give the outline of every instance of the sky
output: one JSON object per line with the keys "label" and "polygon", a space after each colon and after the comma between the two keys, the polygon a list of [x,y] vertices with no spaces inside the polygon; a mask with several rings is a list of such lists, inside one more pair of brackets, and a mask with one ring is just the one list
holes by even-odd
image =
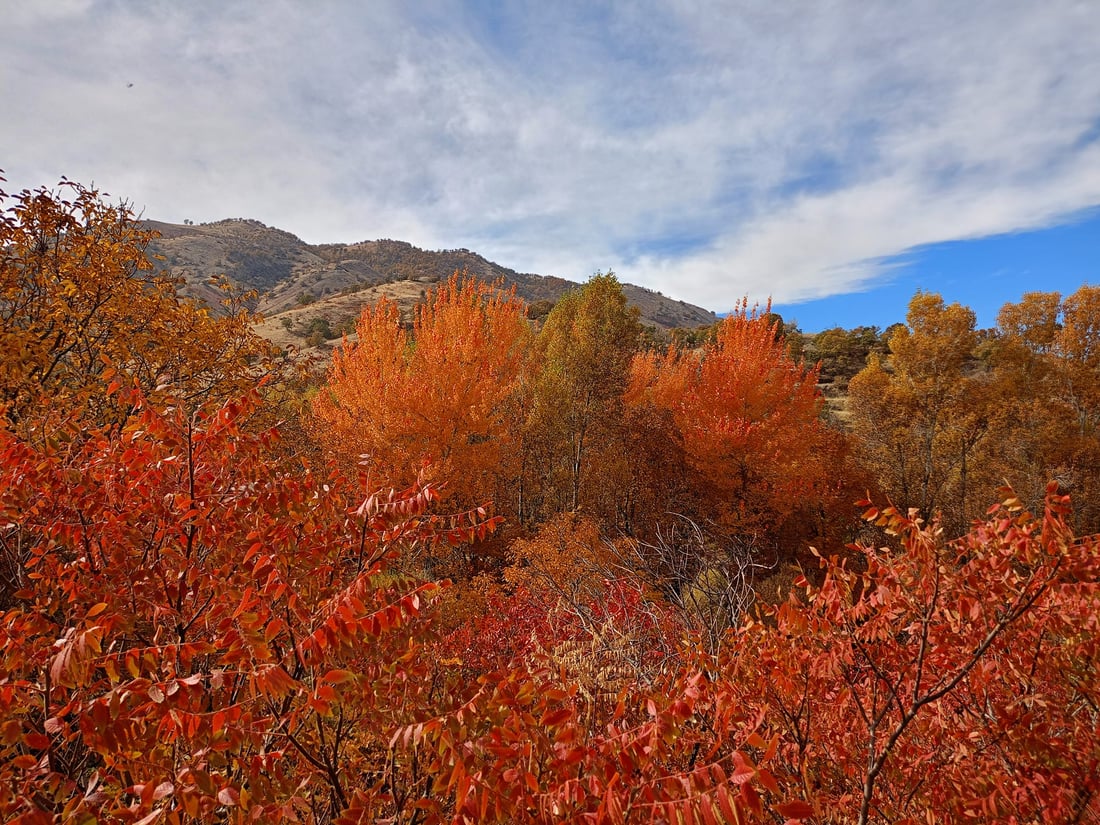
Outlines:
{"label": "sky", "polygon": [[773,307],[806,330],[897,322],[917,289],[974,307],[980,327],[994,324],[997,308],[1030,290],[1071,292],[1100,278],[1100,0],[878,2],[871,0],[560,2],[189,0],[0,0],[0,164],[8,192],[73,179],[133,203],[148,218],[176,222],[248,216],[315,243],[395,238],[429,249],[465,247],[516,270],[583,280],[599,270],[722,313],[746,297]]}

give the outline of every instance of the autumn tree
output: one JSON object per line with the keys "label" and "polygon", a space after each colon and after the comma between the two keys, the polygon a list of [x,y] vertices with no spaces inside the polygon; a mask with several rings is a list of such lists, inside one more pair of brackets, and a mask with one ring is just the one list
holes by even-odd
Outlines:
{"label": "autumn tree", "polygon": [[259,392],[189,413],[178,403],[160,410],[137,390],[117,390],[132,413],[120,429],[99,428],[82,444],[33,445],[0,430],[0,543],[25,547],[30,559],[0,620],[0,817],[7,821],[210,821],[330,821],[349,805],[353,791],[372,794],[381,811],[392,811],[407,765],[388,754],[387,730],[451,706],[431,703],[417,651],[425,629],[414,617],[437,586],[396,577],[384,568],[411,544],[443,540],[464,541],[488,528],[484,519],[447,520],[425,514],[436,494],[428,487],[396,493],[363,488],[340,477],[320,477],[275,460],[276,431],[255,432],[246,422],[260,411]]}
{"label": "autumn tree", "polygon": [[421,805],[431,821],[512,825],[566,822],[616,823],[721,822],[764,823],[777,816],[795,824],[811,816],[814,809],[802,799],[784,797],[768,767],[776,749],[757,731],[757,721],[730,701],[725,684],[716,684],[695,667],[667,676],[658,683],[627,690],[599,724],[587,718],[575,687],[561,685],[551,668],[515,669],[479,681],[477,693],[461,710],[404,728],[399,737],[423,756],[428,768],[438,778],[439,798]]}
{"label": "autumn tree", "polygon": [[666,355],[640,354],[633,360],[628,401],[633,409],[668,410],[677,427],[692,474],[693,515],[716,522],[732,537],[772,539],[794,524],[820,524],[822,506],[833,497],[837,458],[843,451],[838,436],[828,432],[819,416],[822,402],[816,389],[816,370],[790,358],[775,324],[743,304],[721,323],[716,340],[698,353],[671,349]]}
{"label": "autumn tree", "polygon": [[[119,428],[133,410],[124,402],[130,395],[107,390],[139,388],[150,402],[175,405],[191,410],[244,393],[276,367],[270,347],[250,331],[253,318],[241,302],[230,297],[219,315],[177,295],[176,283],[156,274],[145,250],[155,233],[145,231],[126,204],[109,205],[96,190],[65,181],[57,190],[39,189],[9,197],[0,191],[0,378],[0,427],[43,448],[57,441],[82,443],[103,424]],[[25,575],[29,549],[24,542],[5,542],[0,549],[0,606],[6,604],[18,581]]]}
{"label": "autumn tree", "polygon": [[[430,297],[407,329],[389,302],[367,311],[316,400],[316,429],[335,459],[325,471],[279,449],[286,430],[274,424],[241,314],[222,322],[176,297],[141,264],[143,235],[79,186],[71,202],[39,190],[4,211],[0,448],[0,820],[30,825],[48,822],[494,823],[928,822],[1087,823],[1100,817],[1100,587],[1100,538],[1076,536],[1068,488],[1093,501],[1100,402],[1100,289],[1029,296],[1002,311],[998,334],[978,347],[972,312],[919,294],[889,353],[852,381],[855,425],[898,505],[925,498],[946,512],[925,522],[914,508],[866,506],[864,530],[881,538],[832,552],[849,525],[842,513],[852,479],[843,436],[822,424],[815,370],[792,358],[776,317],[739,307],[700,350],[638,354],[638,326],[613,276],[600,275],[549,314],[533,363],[523,305],[511,295],[456,276]],[[451,589],[397,562],[484,540],[499,523],[478,505],[503,487],[531,532],[510,544],[505,569]],[[826,548],[801,555],[820,568],[795,579],[789,598],[751,609],[761,546],[788,548],[811,536]],[[951,540],[989,474],[1017,469],[1030,480],[1051,473],[1037,517],[1012,493]]]}
{"label": "autumn tree", "polygon": [[515,431],[510,405],[522,376],[530,338],[523,302],[513,294],[456,273],[417,306],[411,330],[403,326],[397,306],[385,299],[364,310],[356,327],[357,339],[336,350],[327,380],[314,399],[315,432],[328,451],[347,467],[360,463],[369,470],[377,483],[405,487],[419,477],[447,482],[442,493],[458,506],[478,505],[497,495],[500,486],[513,477],[511,442]]}
{"label": "autumn tree", "polygon": [[[932,811],[984,821],[1080,822],[1095,814],[1100,758],[1095,743],[1099,651],[1093,632],[1100,558],[1095,540],[1076,540],[1067,525],[1068,501],[1052,492],[1046,516],[1032,519],[1012,497],[962,540],[945,543],[941,530],[891,509],[865,516],[899,537],[899,548],[859,548],[864,564],[827,560],[822,584],[781,606],[769,620],[750,623],[715,657],[685,649],[677,663],[633,680],[617,669],[618,696],[601,698],[564,657],[597,633],[646,628],[637,603],[616,593],[591,608],[592,625],[546,623],[535,631],[547,634],[531,657],[467,679],[461,668],[425,655],[430,637],[416,615],[435,587],[394,578],[385,563],[410,542],[465,539],[485,523],[429,517],[430,490],[354,494],[336,478],[316,478],[270,464],[268,444],[275,436],[242,426],[259,401],[257,395],[185,415],[179,406],[161,412],[131,392],[133,415],[118,432],[103,428],[84,444],[38,448],[6,433],[0,439],[0,501],[7,533],[30,546],[35,561],[0,624],[5,681],[0,686],[0,811],[11,822],[87,818],[183,822],[221,817],[233,821],[553,822],[570,817],[596,822],[769,821],[774,814],[794,820],[896,822]],[[589,549],[597,534],[584,526],[562,530],[521,551],[554,578],[575,539]]]}
{"label": "autumn tree", "polygon": [[857,546],[858,562],[837,555],[823,560],[824,581],[794,594],[763,621],[748,622],[726,649],[721,671],[749,707],[761,709],[781,744],[769,767],[780,787],[811,800],[817,822],[918,822],[933,813],[946,821],[1086,822],[1097,816],[1100,787],[1100,753],[1096,745],[1098,648],[1088,626],[1098,607],[1096,583],[1100,560],[1096,538],[1076,539],[1068,524],[1069,500],[1050,489],[1043,517],[1033,517],[1012,494],[960,539],[947,542],[939,523],[925,524],[914,512],[869,508],[865,516],[899,541],[894,547]]}
{"label": "autumn tree", "polygon": [[67,420],[120,420],[127,411],[116,409],[102,392],[103,376],[109,372],[121,384],[137,383],[148,395],[167,394],[193,407],[210,398],[225,400],[252,385],[265,368],[261,361],[271,355],[270,348],[250,331],[251,316],[240,303],[230,302],[219,316],[176,295],[175,283],[156,274],[144,250],[155,233],[143,229],[127,204],[109,205],[96,190],[65,181],[54,191],[42,188],[9,196],[0,191],[0,377],[0,408],[7,423],[26,432],[48,430]]}
{"label": "autumn tree", "polygon": [[611,273],[598,273],[580,289],[564,296],[549,314],[536,342],[537,364],[529,398],[524,447],[523,497],[519,511],[524,521],[536,521],[563,510],[575,511],[587,502],[590,507],[603,491],[596,476],[613,454],[622,429],[622,396],[627,384],[630,361],[638,345],[641,329],[636,308],[629,307],[617,278]]}
{"label": "autumn tree", "polygon": [[[797,593],[761,620],[746,623],[713,658],[685,659],[656,688],[674,703],[646,705],[654,719],[686,699],[692,719],[664,717],[664,736],[692,761],[662,763],[661,773],[690,794],[660,805],[646,779],[650,758],[663,759],[656,742],[641,735],[642,727],[620,726],[630,715],[631,701],[621,701],[610,719],[591,726],[590,700],[579,684],[570,691],[551,677],[567,667],[561,663],[525,679],[514,672],[482,681],[482,693],[458,716],[445,716],[409,733],[429,743],[445,774],[456,783],[470,820],[546,821],[578,806],[595,806],[594,821],[617,821],[615,805],[641,821],[695,816],[698,821],[750,821],[770,809],[788,817],[825,822],[916,822],[932,811],[947,818],[980,821],[1083,822],[1097,815],[1100,765],[1095,742],[1099,649],[1088,630],[1099,604],[1095,585],[1100,563],[1095,539],[1075,539],[1068,526],[1068,500],[1051,492],[1044,517],[1034,518],[1011,496],[990,511],[990,518],[957,541],[945,541],[943,531],[912,514],[870,508],[864,517],[899,539],[894,547],[855,546],[858,563],[848,554],[823,560],[824,575],[816,587],[800,579]],[[620,795],[602,784],[603,730],[613,736],[628,729],[631,741],[647,743],[634,757],[615,751],[632,778]],[[728,757],[751,785],[738,814],[707,810],[729,786],[727,773],[713,773],[714,763]],[[574,554],[568,541],[523,550],[547,559],[550,579],[560,553]],[[698,755],[714,778],[694,787],[681,773]],[[734,730],[753,730],[736,753],[722,748]],[[560,786],[562,742],[571,743],[566,784]],[[624,695],[653,698],[642,682],[624,686]],[[503,793],[493,771],[508,769]],[[501,720],[505,735],[483,715]],[[601,802],[587,795],[599,787]]]}
{"label": "autumn tree", "polygon": [[637,403],[637,398],[627,391],[622,428],[617,451],[607,456],[603,477],[606,484],[605,494],[614,508],[606,511],[612,514],[615,527],[625,533],[646,540],[654,538],[654,532],[667,514],[693,511],[700,502],[698,497],[700,478],[689,459],[685,438],[673,410],[650,403]]}
{"label": "autumn tree", "polygon": [[915,507],[926,513],[943,511],[948,528],[960,533],[969,519],[979,514],[975,510],[996,488],[997,482],[986,477],[982,451],[989,442],[990,418],[996,411],[988,380],[971,369],[977,340],[974,311],[957,304],[945,305],[940,295],[918,292],[911,301],[905,327],[896,327],[889,340],[890,354],[886,360],[872,356],[869,364],[848,384],[850,421],[862,456],[890,499],[901,507]]}
{"label": "autumn tree", "polygon": [[1090,628],[1096,616],[1100,552],[1095,538],[1076,539],[1068,525],[1069,501],[1051,488],[1043,517],[1034,517],[1010,494],[962,538],[948,542],[939,524],[925,524],[916,514],[869,507],[864,518],[897,540],[892,546],[862,545],[823,560],[817,586],[801,578],[789,600],[737,630],[717,655],[690,656],[653,683],[630,682],[601,716],[580,685],[560,682],[561,665],[491,674],[462,709],[407,728],[402,736],[425,750],[455,805],[457,821],[545,822],[586,815],[589,821],[768,821],[769,815],[821,822],[920,822],[931,812],[950,821],[1088,823],[1100,810],[1100,755],[1095,742],[1099,649]]}
{"label": "autumn tree", "polygon": [[1019,303],[1007,303],[998,314],[998,331],[991,358],[992,373],[1004,413],[1003,433],[998,436],[999,449],[991,458],[999,474],[1010,481],[1032,507],[1041,500],[1046,483],[1053,479],[1077,502],[1074,515],[1078,529],[1089,531],[1100,528],[1100,511],[1095,504],[1100,485],[1096,470],[1100,463],[1100,380],[1100,288],[1085,286],[1063,300],[1058,293],[1026,293]]}

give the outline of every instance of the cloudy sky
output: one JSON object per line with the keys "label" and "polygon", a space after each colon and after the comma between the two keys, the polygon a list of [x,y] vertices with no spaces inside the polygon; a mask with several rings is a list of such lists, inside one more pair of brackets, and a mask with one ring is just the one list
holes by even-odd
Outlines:
{"label": "cloudy sky", "polygon": [[1072,289],[1100,274],[1100,0],[902,2],[761,0],[571,3],[200,0],[0,0],[0,162],[10,190],[56,182],[61,174],[131,201],[149,217],[171,221],[252,217],[315,242],[399,238],[427,248],[467,247],[512,268],[582,280],[596,270],[614,269],[621,278],[723,312],[743,297],[774,303],[806,328],[898,321],[914,288],[933,290],[976,307],[987,325],[996,307],[1027,289]]}

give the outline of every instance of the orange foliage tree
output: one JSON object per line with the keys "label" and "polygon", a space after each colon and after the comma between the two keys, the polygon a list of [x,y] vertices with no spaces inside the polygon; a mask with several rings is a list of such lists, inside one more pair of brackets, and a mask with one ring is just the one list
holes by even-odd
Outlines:
{"label": "orange foliage tree", "polygon": [[[1035,519],[1011,494],[964,536],[948,543],[940,526],[891,508],[881,511],[869,506],[864,518],[897,539],[895,547],[852,546],[850,554],[823,559],[819,586],[800,579],[790,599],[731,633],[728,643],[712,654],[689,647],[653,680],[635,678],[615,687],[620,701],[598,706],[581,672],[561,683],[572,664],[544,649],[555,633],[528,623],[540,606],[518,590],[515,614],[536,644],[525,645],[525,675],[507,667],[488,676],[462,710],[409,729],[410,740],[429,745],[437,769],[455,783],[462,804],[458,821],[549,822],[572,816],[590,821],[766,821],[769,815],[826,823],[918,823],[932,815],[952,822],[1089,823],[1100,813],[1100,754],[1095,735],[1100,719],[1100,645],[1093,630],[1100,611],[1100,545],[1096,537],[1077,539],[1069,526],[1069,501],[1050,488],[1044,515]],[[633,626],[630,617],[617,616],[596,631],[606,636]],[[744,783],[732,813],[722,806],[738,782]],[[656,742],[648,720],[656,722],[669,751]],[[561,616],[547,609],[545,622],[562,629]],[[609,776],[624,778],[620,791],[606,784]],[[523,555],[557,556],[529,546]],[[496,610],[509,617],[507,601]]]}
{"label": "orange foliage tree", "polygon": [[330,454],[347,464],[363,463],[377,483],[402,487],[414,482],[419,471],[428,479],[449,481],[442,494],[462,506],[479,504],[498,494],[498,488],[513,477],[511,442],[515,431],[509,408],[522,374],[530,336],[523,303],[514,295],[456,273],[417,307],[411,331],[402,325],[397,306],[384,298],[364,311],[356,327],[357,341],[336,350],[327,380],[312,404],[318,437]]}
{"label": "orange foliage tree", "polygon": [[[1100,543],[1074,537],[1068,525],[1069,500],[1051,491],[1043,518],[1033,518],[1011,495],[962,538],[947,543],[939,526],[895,510],[869,508],[864,517],[898,539],[897,547],[852,546],[853,556],[824,559],[821,585],[797,581],[799,591],[760,620],[747,622],[714,654],[689,646],[654,675],[615,685],[618,701],[596,702],[583,678],[562,679],[572,666],[544,647],[561,623],[551,609],[540,626],[521,625],[532,638],[520,667],[505,665],[478,680],[476,692],[457,710],[405,728],[400,738],[430,754],[431,770],[444,779],[456,822],[755,822],[780,818],[841,823],[918,823],[932,814],[951,821],[1088,823],[1100,812],[1100,755],[1095,734],[1100,718],[1100,646],[1093,630],[1100,606]],[[516,591],[525,621],[538,612],[526,592]],[[632,617],[617,615],[599,633],[631,626]]]}
{"label": "orange foliage tree", "polygon": [[680,434],[687,461],[697,480],[693,482],[696,512],[710,517],[729,532],[747,536],[780,533],[796,521],[821,526],[821,506],[835,498],[838,437],[828,432],[819,417],[822,402],[816,388],[816,370],[791,360],[775,325],[743,304],[720,324],[716,340],[698,353],[671,349],[663,356],[649,351],[634,358],[627,400],[633,408],[669,410]]}
{"label": "orange foliage tree", "polygon": [[[416,615],[435,586],[395,580],[384,563],[406,543],[466,539],[470,524],[425,515],[431,491],[351,498],[340,480],[287,472],[269,461],[272,434],[243,427],[257,396],[197,411],[158,410],[133,391],[125,401],[137,410],[119,431],[99,429],[85,442],[36,447],[5,432],[0,438],[0,504],[4,545],[28,548],[26,573],[0,616],[0,812],[6,820],[30,823],[93,818],[132,822],[245,821],[518,823],[814,820],[818,822],[918,822],[926,811],[979,821],[1080,822],[1097,813],[1100,650],[1093,628],[1100,609],[1100,551],[1095,540],[1077,540],[1067,525],[1068,502],[1052,493],[1045,517],[1034,520],[1011,498],[963,539],[945,544],[940,530],[891,509],[866,516],[901,540],[899,549],[858,548],[863,564],[826,561],[823,584],[780,606],[769,620],[749,623],[714,655],[686,649],[640,679],[617,675],[616,696],[600,697],[561,660],[590,634],[638,628],[639,604],[613,597],[593,624],[563,626],[552,610],[532,629],[539,648],[473,677],[434,657],[427,628]],[[558,558],[532,545],[524,557]]]}
{"label": "orange foliage tree", "polygon": [[939,524],[924,524],[914,512],[869,509],[865,517],[900,539],[896,548],[857,547],[859,564],[835,556],[823,561],[824,582],[779,606],[767,620],[747,623],[718,666],[739,692],[739,701],[759,709],[782,744],[769,766],[780,786],[811,798],[818,822],[922,823],[930,812],[943,821],[1086,822],[1100,813],[1100,752],[1095,735],[1100,719],[1100,649],[1092,630],[1100,603],[1100,547],[1095,538],[1075,539],[1068,525],[1068,499],[1050,489],[1044,517],[1035,519],[1011,496],[962,538],[946,543]]}
{"label": "orange foliage tree", "polygon": [[[222,375],[202,360],[208,317],[172,301],[157,283],[120,278],[112,251],[138,252],[109,233],[94,240],[70,222],[35,246],[19,238],[32,221],[16,209],[5,214],[5,304],[12,323],[0,329],[5,411],[0,427],[0,819],[15,823],[90,822],[538,823],[928,822],[929,815],[953,821],[1085,823],[1100,816],[1100,539],[1074,537],[1068,498],[1051,484],[1039,519],[1010,494],[957,541],[913,512],[868,507],[865,519],[895,541],[891,547],[856,546],[821,561],[821,575],[764,615],[731,627],[742,605],[735,579],[708,576],[724,564],[715,542],[778,534],[828,510],[844,452],[819,421],[813,371],[789,358],[774,323],[741,305],[702,352],[631,356],[633,323],[608,275],[598,280],[592,306],[566,305],[544,346],[543,385],[517,397],[529,333],[515,297],[455,277],[420,310],[410,337],[390,303],[363,315],[359,344],[339,354],[316,414],[361,475],[318,474],[278,450],[279,429],[262,427],[264,386],[226,397],[245,372]],[[625,491],[593,489],[629,481],[636,515],[658,500],[697,508],[675,516],[688,532],[606,542],[599,522],[580,511],[545,519],[538,533],[515,545],[503,585],[485,589],[481,609],[438,638],[424,609],[442,586],[396,573],[392,562],[420,548],[482,540],[496,525],[478,506],[445,518],[431,483],[399,487],[429,461],[433,480],[454,473],[450,502],[478,504],[509,471],[508,456],[529,456],[509,438],[508,417],[541,403],[564,414],[543,444],[557,462],[544,495],[577,510]],[[1063,327],[1051,320],[1049,299],[1022,309],[998,359],[1032,375],[1077,415],[1060,419],[1087,437],[1094,425],[1098,293],[1084,292],[1061,305]],[[935,328],[942,308],[925,301],[924,322],[898,338],[899,368],[931,392],[936,382],[909,359],[919,349],[957,359],[965,350]],[[112,316],[131,326],[117,295],[153,300],[165,323],[153,338],[115,342],[98,326]],[[672,454],[633,476],[613,459],[633,421],[638,439],[668,435]],[[669,607],[689,603],[724,609],[722,622],[695,625]],[[36,413],[37,383],[56,392],[65,428]],[[657,493],[640,492],[666,466],[677,476]],[[21,199],[51,215],[60,204],[43,193]],[[167,330],[187,337],[173,372]],[[688,515],[712,516],[727,535],[708,533]],[[613,345],[614,364],[600,364],[600,341]],[[656,463],[656,448],[630,454]]]}

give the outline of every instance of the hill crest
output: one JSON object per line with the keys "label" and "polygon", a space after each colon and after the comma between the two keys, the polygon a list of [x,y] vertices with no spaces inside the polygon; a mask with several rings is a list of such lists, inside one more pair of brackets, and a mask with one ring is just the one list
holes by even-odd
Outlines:
{"label": "hill crest", "polygon": [[[433,285],[462,269],[483,280],[502,283],[530,304],[553,302],[581,284],[558,277],[516,272],[467,249],[424,250],[402,240],[382,239],[311,245],[291,233],[253,219],[236,218],[198,224],[175,224],[149,220],[143,226],[161,233],[149,246],[149,257],[163,274],[184,280],[183,293],[217,306],[222,294],[210,284],[211,278],[224,277],[236,288],[257,292],[256,310],[266,319],[258,331],[278,344],[301,343],[301,331],[322,323],[334,331],[345,327],[368,305],[384,295],[408,309]],[[635,285],[622,284],[628,301],[639,308],[642,323],[664,329],[708,325],[718,320],[713,312]]]}

